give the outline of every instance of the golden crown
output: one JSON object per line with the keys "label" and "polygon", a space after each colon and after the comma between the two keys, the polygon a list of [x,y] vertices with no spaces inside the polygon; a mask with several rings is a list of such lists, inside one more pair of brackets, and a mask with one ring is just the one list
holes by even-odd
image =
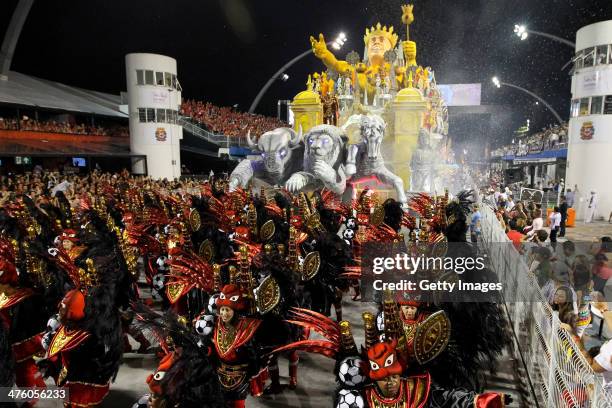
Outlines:
{"label": "golden crown", "polygon": [[398,40],[398,35],[393,32],[394,30],[393,26],[388,27],[386,26],[381,26],[380,22],[370,28],[366,28],[366,32],[364,36],[364,41],[367,46],[372,36],[377,36],[381,35],[388,39],[393,49],[396,45]]}

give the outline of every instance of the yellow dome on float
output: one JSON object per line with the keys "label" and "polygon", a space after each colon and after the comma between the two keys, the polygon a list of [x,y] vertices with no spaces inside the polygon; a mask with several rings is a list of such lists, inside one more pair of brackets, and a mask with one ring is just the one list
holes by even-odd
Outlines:
{"label": "yellow dome on float", "polygon": [[294,97],[293,102],[294,105],[317,104],[321,103],[319,94],[311,90],[306,90],[299,93]]}
{"label": "yellow dome on float", "polygon": [[416,88],[412,88],[408,87],[403,89],[398,92],[395,98],[395,102],[419,102],[423,100],[423,97],[420,91]]}

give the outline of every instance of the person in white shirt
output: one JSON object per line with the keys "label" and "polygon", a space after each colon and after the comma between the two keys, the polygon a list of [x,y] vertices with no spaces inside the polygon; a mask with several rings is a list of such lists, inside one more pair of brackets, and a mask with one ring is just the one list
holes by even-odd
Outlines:
{"label": "person in white shirt", "polygon": [[549,144],[550,148],[555,148],[558,143],[559,139],[559,135],[558,134],[553,132],[550,136],[549,139]]}
{"label": "person in white shirt", "polygon": [[602,373],[604,381],[604,386],[606,390],[612,390],[612,341],[608,341],[601,346],[598,354],[594,357],[591,363],[592,369],[597,373]]}
{"label": "person in white shirt", "polygon": [[544,226],[544,222],[542,217],[541,214],[541,210],[534,210],[532,214],[533,220],[532,218],[532,223],[531,227],[527,227],[529,228],[527,234],[528,237],[532,237],[537,231],[542,230]]}
{"label": "person in white shirt", "polygon": [[501,196],[501,191],[500,193],[499,189],[496,189],[494,193],[494,200],[496,204],[499,203],[499,200]]}
{"label": "person in white shirt", "polygon": [[506,204],[506,211],[511,211],[515,206],[515,204],[513,200],[512,195],[509,195]]}
{"label": "person in white shirt", "polygon": [[559,209],[559,207],[555,206],[549,218],[550,222],[550,235],[549,233],[550,240],[554,249],[556,250],[557,234],[560,227],[561,221],[561,215]]}
{"label": "person in white shirt", "polygon": [[588,198],[587,207],[587,211],[585,219],[585,223],[589,223],[592,222],[596,211],[597,205],[597,194],[595,191],[591,191],[591,194],[589,200]]}

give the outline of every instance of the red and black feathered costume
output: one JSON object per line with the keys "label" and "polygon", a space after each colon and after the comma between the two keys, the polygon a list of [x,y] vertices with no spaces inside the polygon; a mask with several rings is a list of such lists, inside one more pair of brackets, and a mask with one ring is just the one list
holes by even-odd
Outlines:
{"label": "red and black feathered costume", "polygon": [[223,306],[230,309],[235,313],[230,321],[224,322],[222,318],[218,317],[215,323],[212,341],[214,345],[214,354],[217,360],[217,372],[227,406],[237,408],[244,407],[249,386],[252,394],[260,395],[262,391],[261,384],[258,380],[259,369],[257,349],[253,343],[255,335],[261,321],[256,319],[238,316],[238,313],[244,311],[248,306],[245,295],[237,285],[230,284],[224,286],[216,303],[221,315],[224,313]]}
{"label": "red and black feathered costume", "polygon": [[[448,301],[435,305],[440,309],[444,310],[453,324],[449,343],[443,354],[431,363],[428,368],[438,383],[446,387],[462,387],[480,391],[484,382],[483,373],[496,371],[496,363],[511,340],[510,333],[504,310],[500,308],[501,298],[498,303],[480,300],[468,302],[464,292],[456,292],[463,298],[456,302]],[[437,215],[445,218],[444,222],[438,222],[438,228],[448,240],[448,251],[445,257],[477,257],[476,248],[466,241],[468,228],[467,217],[474,198],[474,191],[462,191],[446,204]],[[496,282],[498,278],[488,267],[482,270],[468,269],[461,277],[462,282]]]}
{"label": "red and black feathered costume", "polygon": [[396,350],[397,341],[393,340],[389,342],[382,342],[374,344],[366,350],[369,366],[368,376],[373,382],[364,388],[365,405],[370,408],[441,408],[445,407],[468,408],[504,408],[506,399],[503,394],[495,393],[478,394],[460,389],[450,390],[441,388],[433,382],[430,373],[415,374],[403,377],[404,368]]}
{"label": "red and black feathered costume", "polygon": [[133,306],[136,316],[137,324],[141,330],[145,328],[153,332],[159,340],[165,354],[161,359],[157,368],[146,380],[150,392],[149,403],[160,402],[166,406],[184,408],[222,408],[226,407],[212,357],[213,347],[209,339],[201,338],[186,323],[181,321],[178,316],[170,311],[160,315],[140,304]]}
{"label": "red and black feathered costume", "polygon": [[106,363],[104,344],[82,325],[85,315],[85,296],[79,289],[73,289],[67,293],[61,303],[60,309],[64,309],[60,314],[65,313],[65,323],[60,326],[50,342],[46,357],[40,364],[46,375],[52,376],[57,385],[68,388],[70,396],[69,407],[95,406],[102,402],[108,393],[112,373],[104,372],[103,367]]}
{"label": "red and black feathered costume", "polygon": [[[308,327],[326,338],[323,340],[303,340],[280,348],[274,352],[296,349],[316,353],[335,359],[338,378],[344,388],[340,389],[336,398],[336,403],[350,393],[353,400],[360,399],[364,406],[371,408],[441,408],[445,407],[470,408],[502,408],[510,398],[498,393],[479,394],[461,389],[446,389],[437,385],[427,371],[418,372],[417,367],[410,367],[407,359],[402,357],[408,353],[405,349],[401,354],[397,351],[398,339],[407,344],[402,335],[400,339],[390,338],[385,341],[379,341],[380,335],[376,329],[373,315],[365,312],[364,319],[366,330],[366,342],[368,346],[359,353],[353,339],[349,323],[345,321],[338,324],[323,316],[309,310],[297,309],[293,311],[294,318],[291,322],[303,327]],[[343,375],[342,367],[347,360],[353,360],[352,364],[358,367],[362,377],[366,375],[369,381],[357,383],[348,381]],[[437,354],[427,357],[432,359],[439,355],[439,350]],[[443,316],[438,314],[435,318],[439,319]],[[435,332],[429,332],[424,338]]]}
{"label": "red and black feathered costume", "polygon": [[119,307],[129,295],[131,285],[125,275],[127,272],[118,248],[106,229],[99,230],[90,229],[86,234],[92,234],[87,241],[91,244],[74,264],[65,252],[58,250],[51,253],[56,263],[66,270],[74,282],[75,288],[67,292],[59,306],[60,325],[50,341],[45,358],[37,364],[46,377],[51,376],[57,385],[69,388],[69,401],[64,404],[68,407],[86,407],[99,405],[109,392],[110,383],[116,376],[122,357],[122,337]]}
{"label": "red and black feathered costume", "polygon": [[[270,309],[260,310],[262,322],[257,335],[257,341],[261,348],[262,354],[266,354],[276,348],[300,339],[306,334],[299,328],[284,321],[288,318],[288,309],[299,306],[300,300],[297,288],[298,282],[296,278],[297,274],[291,269],[283,256],[273,249],[271,245],[266,245],[264,251],[257,256],[253,263],[252,270],[259,279],[260,284],[272,279],[276,283],[279,291],[278,303]],[[278,364],[278,360],[275,355],[268,363],[268,373],[271,384],[264,390],[267,395],[281,392],[283,387],[280,383],[280,376]],[[294,389],[297,385],[297,377],[299,358],[297,352],[293,351],[288,354],[289,388]]]}
{"label": "red and black feathered costume", "polygon": [[33,357],[44,352],[41,344],[42,336],[46,322],[44,300],[40,292],[31,287],[24,287],[19,284],[19,278],[15,264],[15,256],[11,243],[1,238],[0,243],[0,324],[8,334],[7,338],[11,346],[11,360],[15,362],[13,367],[16,385],[23,387],[47,387],[39,374]]}

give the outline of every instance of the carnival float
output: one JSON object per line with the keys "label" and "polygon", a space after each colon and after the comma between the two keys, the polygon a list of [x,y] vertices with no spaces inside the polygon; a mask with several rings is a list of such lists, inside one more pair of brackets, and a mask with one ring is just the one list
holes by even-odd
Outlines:
{"label": "carnival float", "polygon": [[282,128],[260,135],[247,135],[248,145],[257,155],[241,162],[230,176],[230,188],[246,188],[249,184],[285,187],[291,192],[310,191],[323,187],[348,198],[367,187],[377,189],[383,196],[396,198],[401,202],[406,203],[406,191],[421,192],[442,192],[445,187],[453,184],[454,169],[451,140],[448,134],[448,110],[436,81],[434,69],[417,64],[417,43],[410,39],[410,25],[414,23],[413,5],[403,5],[401,20],[406,27],[406,39],[402,41],[393,26],[377,24],[365,30],[363,58],[355,51],[350,51],[342,61],[328,49],[324,34],[310,38],[313,54],[323,62],[327,70],[310,74],[306,83],[307,89],[297,94],[290,105],[294,115],[293,129]]}

